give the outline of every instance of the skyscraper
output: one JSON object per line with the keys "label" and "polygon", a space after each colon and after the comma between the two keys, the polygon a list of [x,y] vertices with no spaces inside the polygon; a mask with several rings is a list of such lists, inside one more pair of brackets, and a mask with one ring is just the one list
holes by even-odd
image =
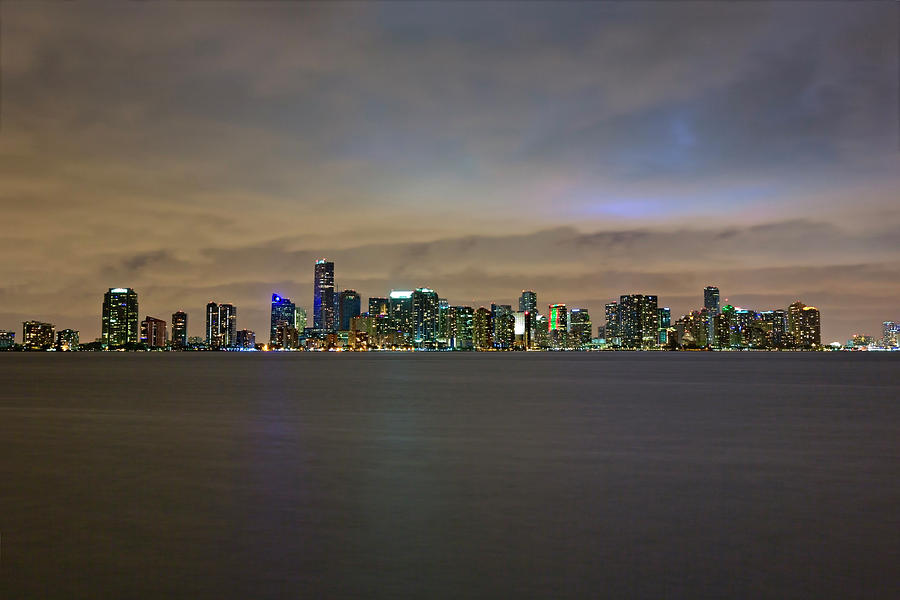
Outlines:
{"label": "skyscraper", "polygon": [[605,338],[608,346],[617,346],[621,345],[620,330],[619,305],[616,301],[605,304],[605,315],[606,319],[605,334]]}
{"label": "skyscraper", "polygon": [[550,339],[550,343],[557,348],[565,348],[567,344],[568,317],[566,304],[553,304],[549,306],[549,320],[548,331]]}
{"label": "skyscraper", "polygon": [[658,344],[661,346],[666,346],[668,342],[668,330],[671,326],[671,310],[667,307],[660,307],[658,310],[658,320],[659,324],[658,335]]}
{"label": "skyscraper", "polygon": [[451,327],[450,346],[455,349],[460,350],[471,350],[473,347],[473,324],[475,311],[469,306],[456,306],[451,308]]}
{"label": "skyscraper", "polygon": [[412,299],[414,334],[413,340],[418,347],[434,347],[437,341],[438,327],[438,296],[434,290],[422,287],[415,290],[412,295]]}
{"label": "skyscraper", "polygon": [[438,318],[437,337],[439,344],[446,345],[449,339],[450,323],[450,305],[448,300],[444,298],[438,298]]}
{"label": "skyscraper", "polygon": [[794,347],[801,349],[813,349],[821,346],[820,323],[820,314],[817,308],[808,306],[798,301],[791,304],[788,309],[788,326]]}
{"label": "skyscraper", "polygon": [[[307,326],[307,313],[304,308],[297,306],[295,308],[295,321],[294,319],[295,328],[299,331],[297,332],[302,332]],[[255,340],[255,333],[254,338]]]}
{"label": "skyscraper", "polygon": [[314,271],[314,299],[313,303],[314,321],[314,328],[321,331],[329,332],[335,330],[335,316],[334,311],[335,297],[334,274],[334,263],[320,258],[315,264]]}
{"label": "skyscraper", "polygon": [[102,311],[101,334],[102,345],[108,349],[120,348],[130,343],[137,343],[139,339],[138,295],[132,288],[110,288],[104,295]]}
{"label": "skyscraper", "polygon": [[282,297],[277,294],[273,294],[271,304],[270,332],[269,345],[276,346],[278,338],[278,328],[280,324],[286,324],[291,327],[295,328],[296,308],[289,298]]}
{"label": "skyscraper", "polygon": [[234,347],[236,344],[236,333],[237,329],[236,324],[236,307],[230,303],[219,304],[219,328],[220,346],[225,348]]}
{"label": "skyscraper", "polygon": [[140,342],[151,348],[165,348],[166,344],[166,321],[148,316],[140,324]]}
{"label": "skyscraper", "polygon": [[413,291],[409,290],[392,290],[389,295],[390,309],[390,315],[394,328],[400,333],[402,337],[408,341],[412,338],[414,326],[413,321],[413,300],[412,302]]}
{"label": "skyscraper", "polygon": [[502,305],[492,304],[492,319],[491,323],[494,348],[501,350],[508,350],[513,347],[515,338],[515,317],[511,305]]}
{"label": "skyscraper", "polygon": [[172,329],[171,336],[172,346],[175,348],[182,349],[188,347],[188,318],[186,313],[182,311],[178,311],[172,314]]}
{"label": "skyscraper", "polygon": [[592,328],[592,324],[588,310],[583,308],[573,308],[570,313],[569,317],[570,337],[570,345],[576,348],[585,346],[591,343]]}
{"label": "skyscraper", "polygon": [[533,314],[537,309],[537,297],[535,292],[530,290],[523,290],[519,299],[519,311],[527,311]]}
{"label": "skyscraper", "polygon": [[219,305],[215,302],[211,301],[206,305],[206,319],[205,338],[208,349],[218,349],[221,345],[221,333]]}
{"label": "skyscraper", "polygon": [[489,349],[493,346],[493,342],[491,334],[491,324],[492,314],[490,310],[484,307],[479,307],[474,313],[472,324],[473,341],[475,349],[483,351]]}
{"label": "skyscraper", "polygon": [[659,326],[658,297],[655,295],[643,295],[642,305],[642,346],[644,348],[656,348],[659,344],[658,334]]}
{"label": "skyscraper", "polygon": [[342,290],[339,295],[339,331],[349,331],[352,318],[360,315],[361,309],[361,299],[359,294],[354,290]]}
{"label": "skyscraper", "polygon": [[704,288],[704,306],[712,315],[719,314],[720,310],[720,295],[719,288],[715,286],[708,286]]}

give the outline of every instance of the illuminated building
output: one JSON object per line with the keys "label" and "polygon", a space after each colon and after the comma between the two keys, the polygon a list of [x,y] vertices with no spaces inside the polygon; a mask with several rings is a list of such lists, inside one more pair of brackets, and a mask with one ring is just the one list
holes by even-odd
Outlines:
{"label": "illuminated building", "polygon": [[643,344],[643,296],[636,294],[621,296],[617,311],[619,320],[621,346],[630,349],[634,349],[641,348]]}
{"label": "illuminated building", "polygon": [[658,320],[659,324],[658,335],[658,344],[665,347],[668,343],[667,334],[668,330],[671,326],[671,310],[667,307],[660,307],[658,310]]}
{"label": "illuminated building", "polygon": [[140,342],[151,348],[165,348],[167,339],[167,325],[165,321],[147,315],[140,325]]}
{"label": "illuminated building", "polygon": [[370,316],[385,315],[390,315],[390,302],[388,298],[380,297],[370,297],[368,301],[368,312]]}
{"label": "illuminated building", "polygon": [[23,347],[27,350],[47,350],[53,347],[54,343],[54,328],[53,324],[36,321],[27,321],[23,323]]}
{"label": "illuminated building", "polygon": [[537,313],[532,318],[534,336],[533,341],[533,347],[541,349],[549,348],[550,344],[548,316]]}
{"label": "illuminated building", "polygon": [[475,349],[483,351],[493,347],[493,341],[491,333],[491,328],[492,314],[490,310],[484,307],[480,307],[475,311],[473,319],[473,341]]}
{"label": "illuminated building", "polygon": [[427,288],[417,288],[412,295],[413,317],[413,341],[417,347],[436,347],[438,328],[438,296],[434,290]]}
{"label": "illuminated building", "polygon": [[307,313],[304,308],[297,306],[295,308],[295,314],[294,325],[297,330],[301,333],[307,326]]}
{"label": "illuminated building", "polygon": [[322,331],[335,331],[335,313],[334,309],[335,303],[334,263],[321,259],[316,261],[314,269],[314,298],[313,309],[314,315],[313,320],[315,329]]}
{"label": "illuminated building", "polygon": [[704,290],[704,306],[712,315],[719,314],[720,310],[720,295],[719,288],[714,286],[707,286]]}
{"label": "illuminated building", "polygon": [[0,350],[3,350],[13,348],[15,345],[15,332],[7,330],[0,330]]}
{"label": "illuminated building", "polygon": [[216,349],[221,347],[221,329],[219,318],[220,313],[218,303],[211,301],[206,306],[206,317],[205,338],[207,347],[211,349]]}
{"label": "illuminated building", "polygon": [[182,311],[178,311],[172,314],[172,324],[171,341],[174,348],[182,349],[188,347],[188,318],[186,313]]}
{"label": "illuminated building", "polygon": [[550,343],[553,347],[560,348],[565,348],[567,345],[567,330],[568,318],[567,309],[565,304],[553,304],[549,306],[549,321],[548,330]]}
{"label": "illuminated building", "polygon": [[732,316],[733,331],[737,331],[739,342],[736,344],[733,343],[733,347],[747,348],[751,347],[751,339],[753,335],[754,323],[756,319],[756,313],[754,311],[737,307]]}
{"label": "illuminated building", "polygon": [[865,335],[854,334],[848,342],[846,346],[850,348],[865,348],[869,346],[874,345],[874,337]]}
{"label": "illuminated building", "polygon": [[360,315],[361,309],[361,299],[359,294],[354,290],[342,290],[339,295],[339,329],[342,331],[349,331],[351,319]]}
{"label": "illuminated building", "polygon": [[523,290],[519,299],[519,311],[523,312],[527,311],[533,314],[537,311],[537,297],[535,292],[530,290]]}
{"label": "illuminated building", "polygon": [[606,319],[605,334],[607,345],[612,346],[621,346],[619,311],[619,306],[617,302],[612,302],[605,305],[605,315]]}
{"label": "illuminated building", "polygon": [[519,350],[526,350],[534,347],[533,332],[532,313],[528,311],[518,311],[514,313],[514,347]]}
{"label": "illuminated building", "polygon": [[460,350],[471,350],[473,347],[473,324],[475,312],[472,307],[466,306],[456,306],[451,308],[451,328],[450,345],[453,349]]}
{"label": "illuminated building", "polygon": [[414,326],[413,315],[413,301],[412,299],[413,291],[409,290],[392,290],[389,295],[390,311],[390,315],[393,325],[401,336],[408,341],[412,339]]}
{"label": "illuminated building", "polygon": [[101,339],[104,348],[113,349],[139,342],[138,301],[137,293],[132,288],[111,288],[105,293],[102,310]]}
{"label": "illuminated building", "polygon": [[801,349],[814,349],[821,347],[820,322],[820,314],[818,308],[807,306],[798,300],[788,307],[788,327],[794,347]]}
{"label": "illuminated building", "polygon": [[784,348],[788,346],[787,321],[786,312],[781,309],[760,312],[760,319],[765,323],[769,324],[771,333],[770,338],[770,347],[775,348]]}
{"label": "illuminated building", "polygon": [[900,333],[900,326],[893,321],[883,321],[882,340],[882,347],[889,348],[898,346],[898,333]]}
{"label": "illuminated building", "polygon": [[366,316],[356,316],[351,319],[350,328],[348,338],[348,345],[351,349],[362,351],[379,347],[379,340],[378,321],[387,319],[384,315],[380,315],[374,316],[368,315]]}
{"label": "illuminated building", "polygon": [[282,297],[277,294],[273,294],[271,302],[270,331],[269,346],[273,347],[277,346],[278,335],[277,330],[280,324],[286,324],[292,327],[296,328],[296,307],[289,298]]}
{"label": "illuminated building", "polygon": [[247,329],[243,329],[236,331],[235,346],[239,348],[250,349],[255,348],[255,332]]}
{"label": "illuminated building", "polygon": [[642,317],[642,348],[654,348],[659,346],[659,324],[658,299],[656,295],[644,295],[641,305]]}
{"label": "illuminated building", "polygon": [[237,317],[236,312],[236,308],[233,304],[219,304],[219,336],[220,346],[225,348],[234,347],[236,344],[236,330],[237,332],[236,321]]}
{"label": "illuminated building", "polygon": [[437,338],[440,345],[445,346],[448,344],[450,327],[450,308],[449,301],[444,298],[438,298],[438,327]]}
{"label": "illuminated building", "polygon": [[698,311],[692,311],[688,314],[683,316],[676,321],[675,328],[677,339],[677,345],[682,348],[698,349],[707,347],[708,343],[709,319],[709,313],[705,308]]}
{"label": "illuminated building", "polygon": [[57,332],[56,343],[56,349],[59,351],[79,351],[79,331],[71,329],[64,329]]}
{"label": "illuminated building", "polygon": [[491,324],[493,345],[495,349],[504,350],[510,350],[513,346],[515,337],[514,335],[515,319],[511,305],[502,305],[492,304],[492,313]]}
{"label": "illuminated building", "polygon": [[580,348],[589,345],[591,341],[592,328],[592,324],[588,310],[583,308],[573,308],[570,313],[569,318],[570,342],[571,347],[576,348]]}
{"label": "illuminated building", "polygon": [[276,327],[276,334],[272,348],[287,350],[295,349],[299,348],[299,337],[297,329],[293,325],[286,321],[280,321]]}

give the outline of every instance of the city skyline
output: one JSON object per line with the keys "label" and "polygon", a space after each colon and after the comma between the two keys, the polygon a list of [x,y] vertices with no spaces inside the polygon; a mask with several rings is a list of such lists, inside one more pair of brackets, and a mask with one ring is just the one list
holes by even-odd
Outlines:
{"label": "city skyline", "polygon": [[657,294],[678,316],[697,308],[696,291],[714,281],[731,304],[753,308],[784,307],[801,298],[824,313],[822,339],[843,341],[856,333],[878,336],[883,320],[896,318],[900,269],[898,135],[897,3],[478,3],[360,3],[166,4],[2,3],[0,171],[6,232],[0,241],[0,329],[18,330],[32,318],[80,330],[82,342],[99,337],[98,290],[128,285],[144,297],[140,318],[187,311],[190,336],[202,335],[204,306],[212,300],[240,307],[240,323],[265,340],[272,292],[295,299],[315,319],[308,265],[323,255],[339,265],[335,290],[354,289],[364,298],[397,289],[433,288],[456,305],[516,305],[518,289],[532,288],[545,300],[587,308],[595,317],[624,291]]}

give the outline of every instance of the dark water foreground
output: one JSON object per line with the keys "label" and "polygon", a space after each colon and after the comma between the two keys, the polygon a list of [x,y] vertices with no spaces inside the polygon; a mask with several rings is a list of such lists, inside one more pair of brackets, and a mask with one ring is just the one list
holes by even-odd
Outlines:
{"label": "dark water foreground", "polygon": [[700,353],[504,354],[171,354],[0,354],[0,598],[273,597],[384,597],[900,598],[900,354],[708,354]]}

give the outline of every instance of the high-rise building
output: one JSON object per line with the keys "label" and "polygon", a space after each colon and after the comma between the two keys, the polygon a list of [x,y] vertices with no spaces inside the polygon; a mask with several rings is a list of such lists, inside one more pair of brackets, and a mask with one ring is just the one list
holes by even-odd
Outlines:
{"label": "high-rise building", "polygon": [[291,327],[296,327],[295,321],[296,315],[296,308],[289,298],[282,297],[277,294],[273,294],[271,304],[270,332],[269,345],[273,347],[277,346],[278,335],[277,330],[279,325],[286,324]]}
{"label": "high-rise building", "polygon": [[334,309],[335,299],[334,263],[320,258],[315,264],[314,271],[314,299],[313,303],[314,321],[314,329],[327,332],[334,331],[336,326]]}
{"label": "high-rise building", "polygon": [[206,306],[206,319],[205,338],[208,349],[217,349],[222,346],[221,339],[221,331],[219,306],[216,302],[210,301]]}
{"label": "high-rise building", "polygon": [[253,349],[255,346],[255,332],[247,329],[241,329],[236,332],[236,338],[235,346],[239,348],[248,349]]}
{"label": "high-rise building", "polygon": [[643,336],[642,345],[643,348],[656,348],[659,344],[659,324],[658,297],[655,295],[644,295],[642,303]]}
{"label": "high-rise building", "polygon": [[519,311],[527,311],[533,314],[537,311],[537,297],[535,292],[530,290],[523,290],[519,299]]}
{"label": "high-rise building", "polygon": [[56,345],[56,349],[59,351],[79,351],[79,331],[71,329],[64,329],[57,332]]}
{"label": "high-rise building", "polygon": [[307,313],[305,309],[299,306],[295,306],[295,317],[294,321],[295,327],[298,331],[298,332],[302,332],[307,326]]}
{"label": "high-rise building", "polygon": [[182,349],[188,347],[188,317],[186,313],[182,311],[178,311],[172,314],[172,323],[171,342],[173,348]]}
{"label": "high-rise building", "polygon": [[8,330],[0,330],[0,350],[12,349],[15,345],[15,332]]}
{"label": "high-rise building", "polygon": [[359,294],[354,290],[342,290],[339,295],[339,330],[346,331],[350,330],[351,319],[360,315],[361,311],[361,299]]}
{"label": "high-rise building", "polygon": [[637,349],[642,347],[644,338],[643,331],[644,320],[643,317],[643,296],[639,294],[621,295],[619,303],[618,312],[621,342],[621,347],[632,349]]}
{"label": "high-rise building", "polygon": [[475,349],[483,351],[487,350],[493,347],[493,342],[491,332],[491,328],[492,314],[490,310],[484,307],[480,307],[475,310],[472,324],[473,334],[473,341]]}
{"label": "high-rise building", "polygon": [[23,347],[27,350],[47,350],[53,347],[54,341],[54,328],[53,324],[36,321],[27,321],[23,323]]}
{"label": "high-rise building", "polygon": [[801,349],[813,349],[821,346],[820,322],[820,314],[817,308],[808,306],[798,301],[791,304],[788,309],[788,326],[794,347]]}
{"label": "high-rise building", "polygon": [[234,347],[236,344],[236,336],[237,328],[236,324],[237,314],[236,307],[230,303],[219,304],[219,325],[220,345],[225,348]]}
{"label": "high-rise building", "polygon": [[390,315],[390,302],[388,298],[380,297],[370,297],[368,301],[368,312],[370,316],[386,315],[385,316]]}
{"label": "high-rise building", "polygon": [[414,326],[412,290],[392,290],[389,295],[390,307],[390,315],[393,325],[399,334],[408,341],[412,340]]}
{"label": "high-rise building", "polygon": [[413,321],[414,329],[413,342],[420,347],[436,347],[438,332],[438,296],[434,290],[422,287],[415,290],[412,295]]}
{"label": "high-rise building", "polygon": [[606,319],[605,334],[606,342],[608,346],[621,346],[619,308],[618,302],[612,302],[605,305],[605,315]]}
{"label": "high-rise building", "polygon": [[889,348],[898,346],[898,333],[900,333],[900,328],[896,322],[892,321],[884,321],[883,324],[881,345],[886,348]]}
{"label": "high-rise building", "polygon": [[712,315],[719,314],[720,310],[720,295],[719,288],[715,286],[708,286],[704,288],[704,306]]}
{"label": "high-rise building", "polygon": [[148,316],[140,323],[140,342],[151,348],[165,348],[167,340],[166,329],[166,321]]}
{"label": "high-rise building", "polygon": [[102,310],[101,335],[102,346],[109,349],[114,349],[139,342],[138,294],[131,288],[110,288],[105,294]]}
{"label": "high-rise building", "polygon": [[473,347],[473,327],[475,311],[472,307],[466,306],[455,306],[451,308],[451,329],[450,344],[451,348],[459,350],[471,350]]}
{"label": "high-rise building", "polygon": [[668,341],[667,336],[668,329],[671,327],[671,311],[669,307],[660,307],[658,310],[658,319],[659,323],[658,336],[658,344],[663,347],[667,345]]}
{"label": "high-rise building", "polygon": [[528,311],[518,311],[514,313],[514,347],[518,350],[527,350],[533,348],[534,343],[533,336],[533,332],[532,313]]}
{"label": "high-rise building", "polygon": [[508,350],[513,348],[515,337],[514,333],[515,327],[515,317],[511,305],[502,305],[492,304],[492,320],[491,320],[493,344],[495,349],[502,350]]}
{"label": "high-rise building", "polygon": [[443,346],[447,345],[449,339],[450,323],[450,305],[448,300],[444,298],[438,298],[438,324],[437,339],[439,344]]}
{"label": "high-rise building", "polygon": [[589,345],[591,341],[592,327],[591,319],[588,310],[584,308],[573,308],[569,315],[569,321],[570,343],[572,347],[578,348]]}
{"label": "high-rise building", "polygon": [[553,304],[549,306],[549,319],[548,330],[550,342],[554,347],[563,348],[567,347],[567,339],[568,319],[567,308],[565,304]]}
{"label": "high-rise building", "polygon": [[770,340],[770,347],[778,349],[788,347],[787,320],[786,310],[781,309],[765,311],[760,314],[760,319],[764,322],[769,324],[771,333]]}

